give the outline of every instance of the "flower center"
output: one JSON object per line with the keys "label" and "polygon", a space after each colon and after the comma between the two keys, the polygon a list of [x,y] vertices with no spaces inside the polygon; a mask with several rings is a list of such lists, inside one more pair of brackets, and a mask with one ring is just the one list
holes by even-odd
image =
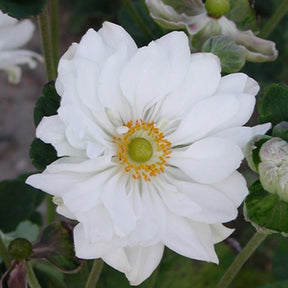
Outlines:
{"label": "flower center", "polygon": [[141,163],[146,162],[151,158],[153,154],[153,150],[152,146],[150,142],[144,138],[134,138],[130,143],[128,146],[128,153],[131,159],[137,162]]}
{"label": "flower center", "polygon": [[124,168],[127,173],[130,173],[134,179],[143,179],[146,181],[151,181],[151,178],[161,173],[163,173],[167,165],[167,161],[171,152],[171,143],[165,139],[163,133],[156,127],[154,122],[146,122],[142,120],[138,121],[129,121],[117,130],[122,132],[120,136],[113,139],[116,146],[117,155],[116,156],[117,160]]}

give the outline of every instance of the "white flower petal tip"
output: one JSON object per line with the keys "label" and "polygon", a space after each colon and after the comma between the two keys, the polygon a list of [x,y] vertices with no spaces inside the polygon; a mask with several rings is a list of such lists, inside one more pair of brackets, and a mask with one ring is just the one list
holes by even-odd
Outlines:
{"label": "white flower petal tip", "polygon": [[[237,171],[243,157],[242,149],[253,134],[264,133],[269,125],[264,125],[253,128],[243,126],[252,114],[259,85],[242,72],[221,78],[219,59],[210,53],[190,53],[187,35],[181,32],[172,32],[144,47],[138,48],[133,40],[123,28],[106,21],[98,32],[90,29],[78,44],[74,43],[59,61],[56,89],[62,99],[57,115],[44,117],[38,126],[36,134],[41,140],[54,146],[60,159],[47,166],[44,172],[28,177],[27,183],[53,195],[58,213],[79,222],[74,231],[75,250],[77,257],[86,259],[101,258],[109,265],[124,273],[132,285],[138,285],[150,276],[161,260],[165,246],[188,258],[217,263],[218,259],[213,245],[227,237],[232,231],[221,225],[237,217],[237,208],[248,193],[245,180]],[[200,9],[203,2],[193,1]]]}
{"label": "white flower petal tip", "polygon": [[5,14],[0,11],[0,69],[7,73],[9,82],[16,84],[20,82],[21,74],[21,70],[20,65],[28,65],[29,69],[34,69],[37,65],[38,62],[42,62],[44,61],[42,56],[32,51],[24,50],[20,48],[30,41],[33,35],[35,28],[33,23],[29,20],[25,20],[19,21]]}

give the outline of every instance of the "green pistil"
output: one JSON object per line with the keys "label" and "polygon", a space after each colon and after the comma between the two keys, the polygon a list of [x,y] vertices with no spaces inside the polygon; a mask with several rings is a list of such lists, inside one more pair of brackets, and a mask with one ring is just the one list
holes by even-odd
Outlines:
{"label": "green pistil", "polygon": [[152,156],[153,154],[153,150],[152,146],[150,142],[144,138],[134,138],[130,143],[128,146],[128,153],[131,159],[136,162],[141,163],[147,162]]}
{"label": "green pistil", "polygon": [[207,11],[208,15],[214,18],[219,18],[221,17],[229,11],[230,7],[230,5],[229,0],[207,0],[205,3],[205,7]]}

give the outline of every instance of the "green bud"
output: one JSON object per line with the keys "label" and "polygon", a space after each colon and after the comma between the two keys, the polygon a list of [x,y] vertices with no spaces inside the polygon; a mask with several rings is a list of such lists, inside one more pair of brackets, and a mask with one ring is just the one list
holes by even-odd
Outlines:
{"label": "green bud", "polygon": [[224,15],[229,11],[230,7],[230,5],[229,0],[207,0],[205,3],[205,7],[207,11],[208,15],[214,18],[219,18]]}
{"label": "green bud", "polygon": [[128,147],[128,153],[131,159],[136,162],[142,163],[146,162],[151,158],[153,154],[153,150],[152,146],[150,142],[144,138],[134,138],[130,143]]}
{"label": "green bud", "polygon": [[24,260],[28,258],[32,253],[32,245],[27,239],[23,238],[17,238],[10,242],[8,249],[10,255],[16,260]]}

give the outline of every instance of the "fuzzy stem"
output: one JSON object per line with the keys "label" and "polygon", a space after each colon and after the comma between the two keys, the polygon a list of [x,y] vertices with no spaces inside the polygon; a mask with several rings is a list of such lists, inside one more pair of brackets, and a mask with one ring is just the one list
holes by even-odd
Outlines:
{"label": "fuzzy stem", "polygon": [[31,288],[41,288],[41,287],[35,275],[32,265],[31,261],[26,261],[27,273],[27,277],[28,283],[30,287]]}
{"label": "fuzzy stem", "polygon": [[259,37],[266,38],[269,36],[278,24],[288,11],[288,0],[283,0],[282,2],[277,8],[271,17],[267,22],[262,30],[259,34]]}
{"label": "fuzzy stem", "polygon": [[266,237],[267,235],[258,232],[254,234],[254,235],[240,253],[239,253],[230,266],[226,271],[222,278],[216,287],[217,288],[227,288],[229,284],[230,284],[242,267],[257,248],[263,241]]}
{"label": "fuzzy stem", "polygon": [[52,196],[48,195],[46,202],[47,200],[47,224],[48,224],[52,223],[55,219],[56,216],[55,205],[52,200]]}
{"label": "fuzzy stem", "polygon": [[54,72],[56,75],[57,71],[56,67],[58,66],[59,54],[59,9],[58,0],[51,0],[50,5],[50,14],[51,32],[52,48],[53,58],[53,62],[55,71]]}
{"label": "fuzzy stem", "polygon": [[148,28],[140,15],[135,7],[131,1],[132,0],[123,0],[123,2],[127,7],[132,17],[132,18],[146,36],[150,38],[153,38],[153,35]]}
{"label": "fuzzy stem", "polygon": [[93,263],[93,265],[88,278],[85,288],[95,288],[99,279],[101,272],[103,268],[104,263],[102,259],[95,259]]}
{"label": "fuzzy stem", "polygon": [[7,269],[10,268],[11,264],[11,259],[8,251],[5,245],[1,236],[0,237],[0,255],[2,258]]}
{"label": "fuzzy stem", "polygon": [[55,80],[56,76],[55,71],[53,59],[52,45],[50,36],[50,32],[49,25],[47,8],[44,8],[42,12],[38,17],[38,19],[41,35],[42,43],[42,47],[45,60],[46,73],[47,79],[48,81]]}

